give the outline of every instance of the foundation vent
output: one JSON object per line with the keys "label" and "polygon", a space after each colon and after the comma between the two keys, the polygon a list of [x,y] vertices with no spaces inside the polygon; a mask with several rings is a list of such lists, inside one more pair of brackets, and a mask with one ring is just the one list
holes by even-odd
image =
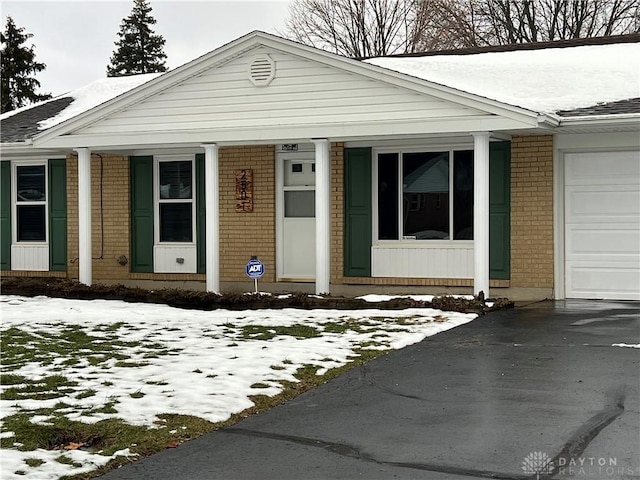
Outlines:
{"label": "foundation vent", "polygon": [[249,77],[251,82],[256,86],[268,86],[275,77],[275,64],[271,58],[268,55],[265,54],[254,57],[249,67]]}

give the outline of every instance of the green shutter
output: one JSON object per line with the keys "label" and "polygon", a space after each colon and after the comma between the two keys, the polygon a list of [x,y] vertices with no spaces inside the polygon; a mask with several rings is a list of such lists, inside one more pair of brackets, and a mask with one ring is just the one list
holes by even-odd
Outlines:
{"label": "green shutter", "polygon": [[12,236],[11,221],[11,163],[8,161],[2,161],[0,164],[0,270],[11,270],[11,265],[10,257]]}
{"label": "green shutter", "polygon": [[49,193],[48,197],[49,215],[49,242],[50,270],[55,271],[67,271],[67,205],[66,182],[66,159],[54,159],[48,161],[48,183]]}
{"label": "green shutter", "polygon": [[205,158],[204,154],[196,154],[195,180],[196,186],[196,228],[197,250],[197,273],[205,273],[206,269],[206,225],[205,220],[206,216],[205,191]]}
{"label": "green shutter", "polygon": [[350,148],[345,150],[344,181],[345,218],[344,249],[344,276],[371,277],[372,218],[372,202],[371,198],[372,178],[372,154],[370,148]]}
{"label": "green shutter", "polygon": [[153,273],[154,222],[153,179],[153,156],[148,156],[130,157],[131,195],[131,271]]}
{"label": "green shutter", "polygon": [[505,142],[491,142],[490,147],[490,205],[489,209],[490,245],[489,259],[491,279],[510,279],[510,152],[511,146],[509,141]]}

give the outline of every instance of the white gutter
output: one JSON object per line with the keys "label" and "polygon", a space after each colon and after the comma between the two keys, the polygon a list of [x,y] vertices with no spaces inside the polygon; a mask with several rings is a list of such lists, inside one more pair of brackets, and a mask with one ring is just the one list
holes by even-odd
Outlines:
{"label": "white gutter", "polygon": [[628,113],[624,114],[587,115],[566,117],[561,117],[560,122],[560,126],[570,125],[572,126],[585,125],[593,126],[594,124],[601,125],[633,124],[637,126],[640,119],[640,113]]}

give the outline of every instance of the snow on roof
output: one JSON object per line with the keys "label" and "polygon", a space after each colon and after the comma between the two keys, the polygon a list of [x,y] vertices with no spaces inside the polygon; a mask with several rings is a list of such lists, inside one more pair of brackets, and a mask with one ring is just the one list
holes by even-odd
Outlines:
{"label": "snow on roof", "polygon": [[402,57],[383,57],[367,59],[368,63],[498,101],[542,113],[554,113],[560,110],[568,110],[593,106],[605,102],[610,102],[640,97],[640,43],[624,43],[622,44],[595,45],[500,52],[491,52],[468,55],[445,55]]}
{"label": "snow on roof", "polygon": [[38,130],[42,131],[52,127],[93,108],[135,88],[157,77],[160,73],[152,73],[120,77],[108,77],[93,82],[78,89],[48,100],[16,109],[0,115],[0,122],[18,114],[63,98],[72,98],[73,100],[70,104],[49,118],[40,118],[38,122]]}

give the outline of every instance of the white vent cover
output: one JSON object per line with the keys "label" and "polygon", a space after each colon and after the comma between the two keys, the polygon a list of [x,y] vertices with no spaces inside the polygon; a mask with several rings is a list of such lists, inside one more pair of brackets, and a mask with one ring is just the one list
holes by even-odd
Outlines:
{"label": "white vent cover", "polygon": [[254,57],[249,66],[249,78],[252,83],[257,86],[268,86],[275,77],[275,63],[267,54],[263,54]]}

